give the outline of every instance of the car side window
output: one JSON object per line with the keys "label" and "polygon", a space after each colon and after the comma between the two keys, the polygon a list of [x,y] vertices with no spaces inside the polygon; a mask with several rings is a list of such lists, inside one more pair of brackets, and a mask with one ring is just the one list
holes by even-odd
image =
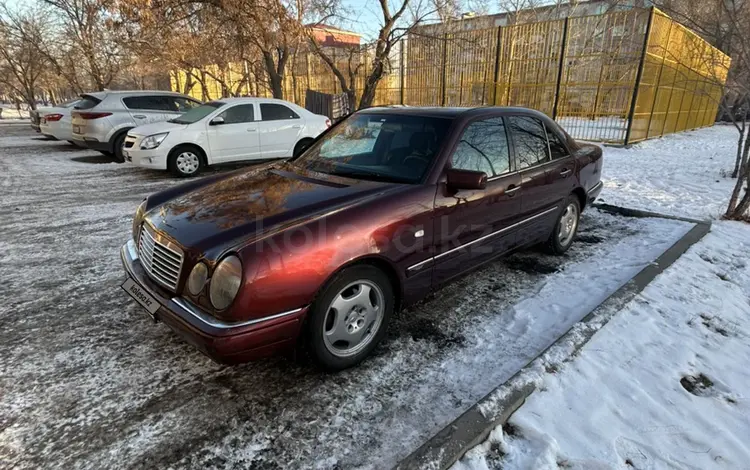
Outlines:
{"label": "car side window", "polygon": [[547,136],[548,138],[550,151],[552,160],[567,157],[569,154],[567,149],[563,142],[560,138],[557,133],[550,129],[549,126],[546,126]]}
{"label": "car side window", "polygon": [[185,98],[181,97],[169,96],[165,96],[164,99],[167,104],[166,109],[173,112],[184,113],[188,111],[201,105],[199,102]]}
{"label": "car side window", "polygon": [[510,170],[510,161],[508,141],[505,126],[501,117],[471,122],[466,128],[452,156],[452,168],[484,172],[490,177],[504,174]]}
{"label": "car side window", "polygon": [[123,98],[123,102],[128,109],[152,110],[165,111],[170,111],[169,103],[161,96],[132,96]]}
{"label": "car side window", "polygon": [[524,116],[511,116],[509,119],[509,126],[514,140],[517,168],[519,170],[550,160],[548,142],[544,125],[538,119]]}
{"label": "car side window", "polygon": [[274,103],[261,103],[260,106],[262,121],[286,120],[291,119],[300,119],[299,115],[286,106]]}
{"label": "car side window", "polygon": [[224,118],[224,124],[230,124],[252,122],[254,121],[254,104],[241,104],[231,107],[223,112],[218,116]]}

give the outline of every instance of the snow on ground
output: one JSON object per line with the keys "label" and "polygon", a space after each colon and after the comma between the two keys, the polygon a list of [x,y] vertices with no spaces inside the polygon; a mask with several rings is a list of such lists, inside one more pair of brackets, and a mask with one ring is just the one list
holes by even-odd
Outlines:
{"label": "snow on ground", "polygon": [[686,132],[640,143],[629,149],[606,147],[603,175],[604,185],[601,200],[608,203],[669,214],[702,219],[717,218],[724,212],[736,180],[726,177],[731,174],[734,165],[738,134],[734,127],[729,125],[718,125],[710,128]]}
{"label": "snow on ground", "polygon": [[0,467],[27,468],[252,468],[389,468],[520,368],[584,316],[590,308],[650,262],[691,227],[678,221],[616,217],[593,210],[584,213],[579,240],[565,257],[551,257],[531,250],[488,265],[396,317],[385,341],[372,358],[359,367],[337,374],[319,374],[307,361],[279,358],[233,367],[218,366],[178,339],[166,326],[150,324],[144,312],[118,288],[123,279],[118,250],[130,235],[132,213],[144,195],[178,183],[164,174],[116,164],[99,154],[37,137],[24,126],[0,126],[0,218],[3,222],[0,238],[0,358]]}
{"label": "snow on ground", "polygon": [[[693,247],[622,310],[564,367],[541,376],[541,386],[503,427],[496,428],[486,442],[467,453],[453,470],[482,469],[746,469],[750,460],[750,370],[750,268],[747,255],[750,250],[750,225],[735,222],[715,221],[711,233]],[[733,166],[732,127],[719,126],[640,144],[629,150],[606,148],[604,198],[607,202],[694,217],[713,217],[721,212],[734,183],[721,175]]]}
{"label": "snow on ground", "polygon": [[28,122],[29,116],[29,112],[23,109],[19,110],[13,107],[0,106],[0,124],[8,122],[18,121],[21,122]]}

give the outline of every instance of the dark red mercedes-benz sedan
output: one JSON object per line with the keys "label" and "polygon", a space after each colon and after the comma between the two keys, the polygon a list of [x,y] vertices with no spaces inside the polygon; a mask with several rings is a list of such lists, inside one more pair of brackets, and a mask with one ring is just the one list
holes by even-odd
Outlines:
{"label": "dark red mercedes-benz sedan", "polygon": [[291,349],[303,341],[319,365],[330,370],[344,369],[363,360],[383,337],[393,311],[418,301],[453,278],[511,251],[541,243],[555,254],[564,253],[575,239],[580,213],[601,191],[602,152],[599,147],[574,141],[551,118],[526,108],[484,108],[384,108],[359,111],[327,131],[297,158],[203,178],[151,195],[136,209],[132,238],[120,251],[128,277],[122,287],[157,320],[164,322],[193,345],[220,363],[237,363]]}

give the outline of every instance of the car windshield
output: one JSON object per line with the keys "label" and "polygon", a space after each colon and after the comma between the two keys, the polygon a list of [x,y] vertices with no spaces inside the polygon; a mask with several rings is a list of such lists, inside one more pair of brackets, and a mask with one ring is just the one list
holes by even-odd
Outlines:
{"label": "car windshield", "polygon": [[293,162],[296,166],[309,170],[353,178],[387,181],[401,183],[417,183],[421,181],[436,156],[452,120],[444,118],[434,118],[393,114],[370,114],[364,113],[353,115],[330,131]]}
{"label": "car windshield", "polygon": [[207,103],[192,109],[183,114],[178,117],[171,120],[168,122],[182,124],[191,124],[199,121],[217,109],[225,105],[225,103],[217,101]]}

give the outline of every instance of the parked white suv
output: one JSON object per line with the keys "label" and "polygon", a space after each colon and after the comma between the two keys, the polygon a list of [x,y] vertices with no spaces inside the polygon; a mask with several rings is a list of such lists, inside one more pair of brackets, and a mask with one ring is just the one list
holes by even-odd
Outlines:
{"label": "parked white suv", "polygon": [[81,95],[81,101],[75,105],[72,114],[72,140],[79,145],[96,150],[108,155],[114,155],[117,161],[123,162],[122,146],[128,131],[138,126],[169,120],[201,105],[199,101],[182,94],[165,91],[104,91]]}
{"label": "parked white suv", "polygon": [[205,166],[225,162],[246,160],[284,158],[298,154],[332,123],[326,116],[318,115],[287,101],[264,98],[229,98],[207,103],[171,120],[138,127],[129,131],[124,143],[124,155],[126,160],[140,166],[154,169],[169,170],[179,176],[194,176]]}

